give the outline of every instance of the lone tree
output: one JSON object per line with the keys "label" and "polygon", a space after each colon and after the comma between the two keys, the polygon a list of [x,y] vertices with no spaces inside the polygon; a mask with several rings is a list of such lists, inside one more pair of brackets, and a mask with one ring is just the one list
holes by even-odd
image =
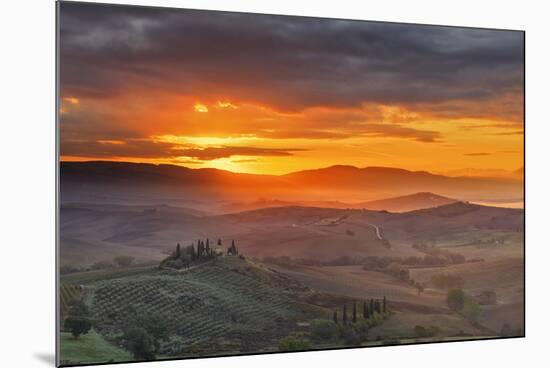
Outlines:
{"label": "lone tree", "polygon": [[338,324],[338,319],[337,312],[336,309],[333,313],[333,319],[334,323]]}
{"label": "lone tree", "polygon": [[465,301],[465,297],[464,293],[462,289],[451,289],[448,291],[447,298],[447,303],[450,309],[457,312],[462,310],[464,306]]}
{"label": "lone tree", "polygon": [[75,301],[71,306],[69,310],[68,316],[64,322],[64,328],[70,331],[74,338],[78,339],[81,334],[87,334],[91,328],[92,324],[89,315],[89,311],[86,305],[81,301]]}
{"label": "lone tree", "polygon": [[179,243],[177,243],[175,256],[178,260],[181,256],[181,247]]}
{"label": "lone tree", "polygon": [[355,323],[357,322],[357,314],[356,301],[353,302],[353,307],[352,322]]}
{"label": "lone tree", "polygon": [[92,326],[91,322],[88,318],[82,317],[76,317],[68,316],[65,320],[64,325],[65,329],[69,330],[74,338],[78,339],[81,334],[87,334]]}
{"label": "lone tree", "polygon": [[222,245],[222,241],[220,237],[217,242],[217,245],[220,246]]}

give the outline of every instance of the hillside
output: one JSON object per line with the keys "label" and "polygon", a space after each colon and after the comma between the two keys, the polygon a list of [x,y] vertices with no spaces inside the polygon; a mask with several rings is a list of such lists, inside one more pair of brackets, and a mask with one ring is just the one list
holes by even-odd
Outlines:
{"label": "hillside", "polygon": [[[394,213],[355,209],[341,209],[294,206],[268,208],[223,215],[198,215],[189,211],[160,206],[137,210],[134,206],[69,205],[61,207],[60,225],[63,236],[61,240],[61,253],[69,256],[65,261],[79,260],[81,264],[89,264],[98,260],[111,260],[115,254],[131,254],[140,259],[150,259],[157,260],[173,248],[176,242],[190,244],[201,238],[221,239],[225,245],[234,240],[246,255],[255,257],[276,256],[329,260],[342,256],[394,256],[407,257],[418,253],[411,247],[415,243],[437,244],[441,246],[469,245],[496,239],[504,240],[518,237],[523,228],[523,210],[488,207],[465,203],[453,203],[448,205],[402,213]],[[80,251],[83,257],[76,257]]]}
{"label": "hillside", "polygon": [[274,350],[279,339],[297,328],[297,322],[329,316],[328,310],[298,301],[296,296],[311,293],[309,289],[288,277],[237,257],[228,256],[211,261],[186,272],[162,270],[150,271],[128,277],[92,282],[87,285],[91,310],[97,322],[95,327],[107,340],[116,343],[123,328],[139,315],[157,315],[168,325],[169,339],[161,343],[161,355],[188,356],[198,353],[211,354]]}
{"label": "hillside", "polygon": [[220,211],[224,213],[240,212],[273,207],[289,207],[293,206],[330,208],[343,209],[365,209],[377,211],[404,212],[427,208],[436,207],[456,202],[457,200],[427,192],[421,192],[407,195],[365,202],[357,202],[353,203],[337,201],[294,201],[294,202],[261,198],[254,201],[230,202],[220,207]]}
{"label": "hillside", "polygon": [[356,207],[360,207],[371,210],[384,210],[392,212],[406,212],[420,209],[436,207],[457,202],[457,200],[438,195],[433,193],[425,192],[418,193],[397,197],[365,202],[356,205]]}

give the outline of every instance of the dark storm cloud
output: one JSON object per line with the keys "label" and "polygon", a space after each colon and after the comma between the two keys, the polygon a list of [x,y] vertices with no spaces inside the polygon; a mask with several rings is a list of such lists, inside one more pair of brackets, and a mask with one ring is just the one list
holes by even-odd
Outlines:
{"label": "dark storm cloud", "polygon": [[441,142],[442,138],[439,132],[428,130],[423,130],[407,127],[397,124],[387,124],[370,123],[366,124],[359,124],[351,126],[347,126],[343,129],[337,131],[333,130],[327,130],[309,129],[305,130],[289,129],[281,129],[269,131],[259,131],[255,134],[259,137],[270,138],[299,138],[322,139],[339,139],[355,137],[382,137],[403,138],[410,139],[421,142],[430,143]]}
{"label": "dark storm cloud", "polygon": [[[454,100],[489,101],[507,93],[517,94],[523,90],[523,34],[516,32],[450,28],[334,20],[165,9],[139,8],[67,3],[61,3],[61,94],[95,98],[107,98],[121,94],[130,89],[169,90],[176,93],[198,95],[214,98],[226,95],[242,100],[263,103],[280,110],[295,111],[313,106],[354,107],[366,102],[390,104],[441,104]],[[469,112],[458,106],[460,114],[480,114],[480,106],[472,105]],[[445,113],[453,113],[451,104]]]}
{"label": "dark storm cloud", "polygon": [[65,155],[70,156],[96,157],[109,158],[121,157],[130,158],[156,158],[175,159],[179,157],[184,157],[191,158],[186,162],[192,162],[197,159],[200,162],[235,156],[292,156],[294,152],[305,151],[307,150],[296,148],[266,148],[242,146],[228,146],[212,147],[188,146],[165,142],[153,141],[143,138],[141,139],[101,140],[69,139],[62,140],[61,149]]}
{"label": "dark storm cloud", "polygon": [[220,147],[195,148],[191,149],[182,149],[177,152],[178,156],[190,157],[194,159],[203,160],[212,160],[220,158],[226,158],[234,156],[292,156],[294,152],[306,150],[301,149],[284,149],[286,148],[278,149],[251,147],[243,147],[224,146]]}

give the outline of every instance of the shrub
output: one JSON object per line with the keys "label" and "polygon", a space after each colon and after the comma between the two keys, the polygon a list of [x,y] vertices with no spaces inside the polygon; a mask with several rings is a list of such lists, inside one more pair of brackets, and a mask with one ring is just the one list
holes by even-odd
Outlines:
{"label": "shrub", "polygon": [[90,269],[94,270],[109,269],[114,267],[113,263],[109,261],[103,260],[104,261],[100,261],[96,262],[90,266]]}
{"label": "shrub", "polygon": [[171,268],[179,269],[183,268],[185,264],[184,263],[181,259],[170,259],[163,262],[162,265],[166,267]]}
{"label": "shrub", "polygon": [[367,340],[369,327],[368,321],[364,320],[360,321],[356,322],[358,323],[352,325],[352,327],[359,336],[361,342]]}
{"label": "shrub", "polygon": [[464,293],[462,289],[452,289],[448,291],[447,298],[447,303],[450,309],[457,312],[462,310],[464,306],[465,298],[465,297]]}
{"label": "shrub", "polygon": [[136,326],[140,327],[144,329],[154,338],[155,342],[155,346],[159,347],[158,346],[159,340],[168,340],[168,329],[166,324],[163,318],[156,314],[148,314],[150,315],[141,316],[137,318],[135,322]]}
{"label": "shrub", "polygon": [[359,334],[355,331],[355,329],[349,326],[344,326],[341,330],[341,337],[343,338],[346,345],[356,346],[361,344],[361,338]]}
{"label": "shrub", "polygon": [[471,298],[466,298],[465,302],[464,300],[464,305],[462,309],[462,312],[466,318],[470,321],[475,322],[478,320],[480,312],[480,307],[478,303],[474,300]]}
{"label": "shrub", "polygon": [[410,279],[409,270],[406,268],[402,267],[399,263],[395,262],[392,262],[387,266],[386,271],[390,274],[394,276],[403,281],[406,281]]}
{"label": "shrub", "polygon": [[423,326],[419,325],[416,325],[414,329],[416,336],[422,338],[433,337],[437,335],[440,331],[440,329],[436,326],[431,326],[427,328]]}
{"label": "shrub", "polygon": [[147,332],[144,328],[138,327],[130,327],[125,331],[123,336],[124,342],[124,346],[133,354],[135,359],[140,360],[153,360],[155,357],[156,348],[155,347],[155,340],[153,336]]}
{"label": "shrub", "polygon": [[117,256],[113,258],[113,260],[118,266],[122,267],[126,267],[130,266],[133,262],[135,258],[130,256]]}
{"label": "shrub", "polygon": [[338,326],[335,322],[327,320],[314,320],[311,324],[311,331],[314,336],[319,339],[324,340],[332,340],[338,336]]}
{"label": "shrub", "polygon": [[367,320],[367,323],[369,327],[373,327],[378,325],[384,320],[384,316],[379,313],[375,312],[373,312]]}
{"label": "shrub", "polygon": [[311,348],[310,342],[304,338],[293,335],[289,335],[279,341],[278,348],[279,351],[298,351],[307,350]]}

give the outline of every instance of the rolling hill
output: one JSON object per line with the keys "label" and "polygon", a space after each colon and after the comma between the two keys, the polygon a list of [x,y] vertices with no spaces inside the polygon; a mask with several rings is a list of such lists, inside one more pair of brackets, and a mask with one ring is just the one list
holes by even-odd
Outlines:
{"label": "rolling hill", "polygon": [[240,258],[228,256],[210,261],[185,272],[162,270],[149,270],[140,274],[112,279],[92,281],[86,284],[88,301],[95,320],[95,327],[108,341],[118,344],[122,330],[140,315],[153,315],[161,318],[168,327],[168,339],[161,342],[160,354],[171,356],[191,356],[198,353],[209,355],[257,351],[275,351],[280,338],[297,329],[297,323],[321,317],[325,318],[330,314],[330,310],[300,301],[303,296],[311,294],[311,290],[287,276]]}
{"label": "rolling hill", "polygon": [[288,201],[264,199],[259,199],[254,201],[232,202],[225,204],[220,207],[220,212],[225,213],[240,212],[273,207],[289,207],[294,206],[345,209],[366,209],[378,211],[400,212],[404,212],[427,208],[435,207],[456,202],[457,200],[425,192],[402,196],[382,199],[373,201],[352,203],[337,201]]}
{"label": "rolling hill", "polygon": [[391,212],[406,212],[420,209],[436,207],[457,202],[456,200],[427,192],[421,192],[415,194],[385,199],[366,202],[354,205],[356,207],[360,207],[371,210],[385,210]]}
{"label": "rolling hill", "polygon": [[173,249],[174,243],[190,244],[200,238],[221,239],[225,245],[235,240],[239,248],[247,255],[258,257],[286,255],[290,257],[328,260],[343,256],[404,256],[417,255],[411,244],[420,243],[454,246],[473,244],[495,238],[504,239],[517,236],[523,230],[523,210],[482,206],[468,203],[457,202],[437,207],[401,213],[394,213],[361,209],[340,209],[296,206],[267,208],[230,214],[214,215],[195,213],[164,206],[137,209],[133,206],[63,205],[60,212],[61,240],[61,254],[94,254],[95,259],[102,257],[107,260],[124,251],[141,256],[144,251],[157,253],[153,260]]}

